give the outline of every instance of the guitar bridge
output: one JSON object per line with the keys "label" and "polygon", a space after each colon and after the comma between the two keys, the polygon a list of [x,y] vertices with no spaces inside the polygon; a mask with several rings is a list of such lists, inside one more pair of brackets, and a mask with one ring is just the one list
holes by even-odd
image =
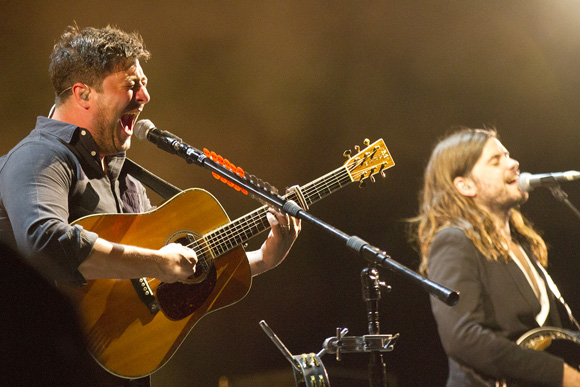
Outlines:
{"label": "guitar bridge", "polygon": [[146,277],[136,279],[131,279],[132,284],[136,291],[138,296],[143,303],[147,306],[152,315],[154,315],[159,312],[160,308]]}

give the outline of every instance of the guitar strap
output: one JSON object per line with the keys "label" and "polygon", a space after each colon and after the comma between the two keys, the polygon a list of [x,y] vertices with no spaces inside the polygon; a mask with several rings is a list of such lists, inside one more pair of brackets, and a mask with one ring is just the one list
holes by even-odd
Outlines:
{"label": "guitar strap", "polygon": [[[169,199],[182,191],[178,188],[154,174],[128,158],[126,158],[122,169],[128,174],[132,176],[161,196],[165,200]],[[136,279],[130,279],[140,299],[147,307],[152,314],[156,314],[160,309],[155,296],[148,283],[147,278],[140,278]]]}
{"label": "guitar strap", "polygon": [[541,265],[537,265],[542,271],[546,279],[547,284],[551,291],[558,300],[564,307],[567,313],[570,320],[576,327],[580,332],[580,325],[573,315],[570,307],[565,301],[556,285],[547,272]]}
{"label": "guitar strap", "polygon": [[183,191],[182,190],[154,174],[128,158],[126,158],[123,166],[123,170],[135,178],[165,199],[168,199]]}

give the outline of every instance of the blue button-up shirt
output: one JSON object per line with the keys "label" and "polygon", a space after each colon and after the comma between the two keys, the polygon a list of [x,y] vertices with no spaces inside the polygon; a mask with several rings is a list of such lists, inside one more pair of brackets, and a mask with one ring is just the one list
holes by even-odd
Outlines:
{"label": "blue button-up shirt", "polygon": [[0,157],[0,239],[16,248],[32,265],[52,278],[64,279],[81,284],[85,281],[77,268],[89,255],[98,235],[79,226],[71,226],[70,223],[84,216],[100,213],[142,212],[151,209],[144,187],[121,169],[125,159],[124,153],[106,158],[107,174],[102,169],[97,146],[89,131],[77,126],[39,116],[35,129],[6,155]]}

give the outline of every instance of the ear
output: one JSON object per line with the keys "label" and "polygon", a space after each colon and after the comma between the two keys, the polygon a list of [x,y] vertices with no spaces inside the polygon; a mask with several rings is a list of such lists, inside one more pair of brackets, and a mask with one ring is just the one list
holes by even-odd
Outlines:
{"label": "ear", "polygon": [[459,176],[453,180],[454,187],[458,190],[461,195],[468,197],[472,197],[476,196],[477,191],[476,187],[474,183],[471,179],[465,177]]}
{"label": "ear", "polygon": [[85,84],[78,82],[74,84],[72,88],[72,92],[76,102],[82,106],[82,107],[86,108],[89,106],[90,92],[90,88]]}

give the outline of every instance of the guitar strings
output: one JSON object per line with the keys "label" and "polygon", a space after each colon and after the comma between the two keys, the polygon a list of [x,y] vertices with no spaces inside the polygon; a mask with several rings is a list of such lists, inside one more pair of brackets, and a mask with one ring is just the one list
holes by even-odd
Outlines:
{"label": "guitar strings", "polygon": [[[206,242],[201,249],[201,253],[205,255],[213,249],[220,249],[218,257],[241,244],[242,240],[239,241],[231,235],[239,236],[242,229],[245,234],[247,230],[261,226],[250,238],[267,229],[269,225],[265,216],[268,211],[268,205],[263,207],[240,219],[213,231],[202,238]],[[336,183],[329,185],[329,180],[328,176],[336,175],[336,170],[318,179],[312,183],[304,187],[305,196],[312,196],[308,194],[310,191],[321,192],[320,186],[325,184],[327,191],[333,192],[331,187],[335,187],[337,183],[340,188],[344,185],[341,182],[340,176],[335,177]],[[353,180],[344,171],[342,181],[347,184]],[[348,171],[352,171],[357,166],[353,164]],[[358,179],[364,173],[360,173],[354,176]],[[216,244],[212,241],[216,238],[221,241]],[[197,241],[187,246],[192,248],[193,244],[199,245]],[[316,193],[319,198],[321,198],[320,194]],[[309,203],[315,203],[314,199]],[[345,168],[338,168],[343,171]],[[291,192],[287,197],[292,196]],[[218,237],[219,233],[223,234]],[[234,242],[230,242],[233,238]]]}
{"label": "guitar strings", "polygon": [[[269,206],[264,206],[250,214],[219,229],[215,230],[203,238],[206,242],[207,248],[202,249],[205,254],[208,250],[217,249],[222,254],[240,245],[242,241],[241,238],[235,238],[236,236],[240,236],[242,232],[247,236],[247,232],[256,229],[254,233],[250,232],[250,236],[254,236],[270,227],[267,221],[266,215],[269,210]],[[290,193],[287,197],[291,199],[295,196],[295,193]],[[214,238],[222,242],[214,243]]]}
{"label": "guitar strings", "polygon": [[[203,247],[201,247],[201,254],[205,254],[219,247],[222,250],[217,257],[240,245],[244,239],[239,238],[241,229],[247,237],[246,231],[256,227],[259,229],[252,236],[251,232],[247,240],[270,227],[265,215],[268,211],[268,206],[264,206],[247,215],[238,219],[211,232],[202,238],[205,242]],[[320,186],[325,185],[327,190],[330,194],[337,183],[339,188],[355,180],[359,180],[366,172],[358,172],[352,175],[355,179],[351,178],[348,172],[352,172],[356,168],[366,162],[366,156],[361,159],[353,159],[354,162],[347,166],[343,166],[332,172],[304,186],[302,191],[304,195],[305,199],[315,195],[312,194],[313,190],[318,198],[316,201],[313,197],[308,204],[314,203],[322,197],[319,192],[321,191]],[[329,181],[333,180],[328,176],[332,176],[336,182],[329,185]],[[196,241],[186,247],[191,247],[195,244],[199,246]],[[227,242],[220,242],[214,244],[214,239]],[[374,174],[375,169],[371,169],[369,175]],[[286,197],[294,196],[294,193],[289,193]],[[239,241],[233,236],[238,236]],[[379,149],[379,147],[375,147],[375,151]],[[228,242],[233,239],[234,243]],[[219,233],[223,234],[218,237]],[[261,230],[258,226],[262,226]]]}
{"label": "guitar strings", "polygon": [[[264,206],[249,214],[227,225],[225,225],[207,234],[199,240],[205,241],[201,246],[198,240],[185,246],[196,250],[196,254],[202,254],[205,256],[207,253],[219,248],[221,251],[219,256],[240,245],[242,242],[229,243],[226,241],[233,240],[237,240],[231,236],[241,235],[241,231],[245,233],[253,228],[259,228],[252,237],[265,230],[269,227],[266,216],[269,206]],[[341,187],[351,182],[352,180],[348,173],[357,167],[354,163],[348,167],[342,167],[322,177],[307,185],[303,189],[304,196],[309,198],[313,196],[312,192],[315,192],[319,199],[323,198],[317,193],[321,191],[321,186],[326,186],[327,191],[332,192],[332,187],[338,186]],[[338,175],[333,179],[337,181],[329,186],[329,176]],[[357,180],[363,173],[354,174]],[[285,196],[288,197],[295,195],[293,192]],[[222,242],[214,243],[216,238]],[[309,204],[316,202],[316,200],[312,199]],[[195,249],[196,245],[200,249]],[[261,230],[259,226],[263,226]]]}
{"label": "guitar strings", "polygon": [[[217,234],[221,233],[218,239],[223,241],[225,237],[226,242],[221,242],[214,246],[221,247],[221,253],[229,251],[228,247],[233,248],[237,247],[240,243],[239,241],[235,241],[235,243],[227,243],[227,241],[233,239],[227,234],[240,235],[240,229],[244,230],[248,229],[248,225],[250,225],[252,229],[258,225],[263,227],[258,231],[262,231],[270,227],[265,215],[268,211],[268,206],[265,206],[259,209],[258,217],[248,216],[242,221],[233,222],[231,225],[227,225],[213,232],[204,239],[209,240],[210,244],[209,248],[211,249],[212,245],[211,240]],[[320,179],[316,182],[319,187],[320,185],[318,182],[325,179]],[[295,195],[294,193],[289,193],[288,197]],[[328,183],[324,182],[327,187],[328,189]],[[306,191],[310,191],[313,189],[305,190]]]}
{"label": "guitar strings", "polygon": [[[247,229],[255,228],[258,226],[262,226],[252,237],[268,228],[269,225],[265,216],[268,211],[268,206],[265,206],[240,219],[213,231],[203,238],[206,242],[204,247],[201,248],[201,253],[205,254],[213,248],[220,248],[220,255],[240,245],[242,241],[238,241],[231,235],[240,235],[240,229],[245,233]],[[328,191],[332,192],[331,185],[333,188],[336,184],[329,185],[327,176],[337,173],[333,172],[325,176],[308,185],[304,189],[305,194],[312,191],[320,192],[321,188],[315,189],[314,186],[320,187],[321,185],[325,185]],[[351,183],[350,177],[346,174],[347,179],[342,178],[343,183]],[[340,187],[344,185],[338,177],[334,178]],[[219,242],[215,245],[212,241],[216,238],[219,240],[226,240],[226,242]],[[192,247],[197,241],[187,246]],[[217,238],[216,234],[223,233]],[[357,166],[353,165],[351,170]],[[234,243],[228,241],[233,239]],[[321,180],[324,184],[319,184]],[[291,192],[288,196],[292,196]],[[338,168],[343,170],[345,168]]]}

